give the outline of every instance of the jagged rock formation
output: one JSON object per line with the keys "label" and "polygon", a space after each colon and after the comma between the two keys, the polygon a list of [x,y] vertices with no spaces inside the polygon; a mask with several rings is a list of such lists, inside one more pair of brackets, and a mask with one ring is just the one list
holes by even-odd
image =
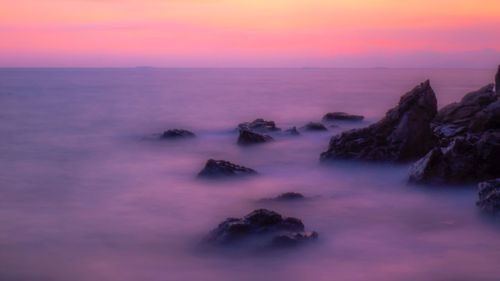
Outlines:
{"label": "jagged rock formation", "polygon": [[321,154],[321,160],[340,159],[358,159],[380,161],[408,161],[416,159],[424,155],[435,145],[435,139],[430,128],[430,124],[437,112],[437,103],[435,94],[429,82],[425,81],[401,97],[398,105],[387,112],[384,118],[376,123],[366,128],[350,130],[333,137],[330,142],[328,150]]}
{"label": "jagged rock formation", "polygon": [[238,128],[241,130],[253,131],[258,132],[271,132],[280,131],[281,129],[277,127],[274,121],[268,121],[261,118],[260,118],[250,122],[239,123]]}
{"label": "jagged rock formation", "polygon": [[478,194],[479,200],[475,203],[481,210],[487,213],[496,215],[500,214],[500,178],[496,179],[479,183],[478,188]]}

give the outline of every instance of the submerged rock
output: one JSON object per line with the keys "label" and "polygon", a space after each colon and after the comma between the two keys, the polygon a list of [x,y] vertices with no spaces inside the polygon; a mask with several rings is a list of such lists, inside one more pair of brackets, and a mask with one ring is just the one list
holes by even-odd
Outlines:
{"label": "submerged rock", "polygon": [[387,112],[384,118],[376,123],[366,128],[350,130],[334,137],[330,140],[329,149],[321,154],[321,160],[339,159],[358,159],[380,161],[408,161],[416,159],[426,154],[435,144],[435,140],[430,125],[437,112],[437,103],[435,94],[431,86],[429,81],[425,81],[401,97],[398,105]]}
{"label": "submerged rock", "polygon": [[163,139],[174,139],[187,138],[191,138],[195,137],[195,134],[187,130],[181,129],[170,129],[166,131],[161,135],[162,140]]}
{"label": "submerged rock", "polygon": [[293,201],[304,200],[305,198],[305,196],[300,193],[294,192],[286,192],[272,198],[266,198],[259,201],[265,202],[270,201],[278,201],[282,202],[289,201]]}
{"label": "submerged rock", "polygon": [[315,240],[319,237],[318,233],[314,231],[310,232],[304,232],[299,232],[279,235],[274,237],[272,241],[272,245],[270,246],[277,247],[281,247],[279,248],[285,247],[287,248],[297,246],[302,244],[306,242],[314,241]]}
{"label": "submerged rock", "polygon": [[285,129],[285,133],[293,136],[297,136],[301,134],[300,133],[295,126],[290,128],[286,130]]}
{"label": "submerged rock", "polygon": [[198,173],[198,177],[208,178],[231,177],[237,176],[254,175],[258,173],[255,170],[242,166],[234,164],[228,161],[220,160],[209,159],[206,163],[205,167]]}
{"label": "submerged rock", "polygon": [[478,188],[478,193],[479,199],[475,204],[484,212],[497,215],[500,214],[500,178],[496,179],[479,183]]}
{"label": "submerged rock", "polygon": [[410,182],[420,183],[453,184],[466,183],[500,177],[500,132],[488,132],[481,135],[472,135],[462,136],[454,138],[448,146],[443,148],[439,147],[432,149],[429,153],[412,165],[409,178]]}
{"label": "submerged rock", "polygon": [[325,114],[322,119],[324,121],[360,121],[364,119],[364,116],[360,115],[354,115],[343,112],[332,112]]}
{"label": "submerged rock", "polygon": [[240,130],[240,132],[238,140],[238,144],[241,145],[249,145],[263,143],[268,142],[273,140],[274,139],[270,136],[257,133],[246,130]]}
{"label": "submerged rock", "polygon": [[322,123],[316,122],[310,122],[301,128],[304,130],[309,131],[328,131],[328,130]]}
{"label": "submerged rock", "polygon": [[262,132],[271,132],[280,131],[281,129],[277,127],[274,121],[268,121],[261,118],[260,118],[250,122],[240,123],[237,127],[241,130],[253,131]]}
{"label": "submerged rock", "polygon": [[292,217],[286,218],[275,212],[265,209],[258,209],[245,216],[244,218],[229,218],[222,222],[213,230],[209,234],[204,241],[213,245],[232,245],[250,242],[254,239],[262,239],[260,245],[269,246],[282,245],[286,243],[291,245],[312,240],[317,239],[318,234],[314,232],[315,234],[304,232],[304,225],[301,220]]}

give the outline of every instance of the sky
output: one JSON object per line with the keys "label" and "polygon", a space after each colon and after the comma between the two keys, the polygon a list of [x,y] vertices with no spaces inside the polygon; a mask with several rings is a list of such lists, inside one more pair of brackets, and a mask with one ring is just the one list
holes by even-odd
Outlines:
{"label": "sky", "polygon": [[500,64],[500,0],[198,0],[0,0],[0,67],[117,67],[140,66],[175,67],[457,67],[490,68]]}

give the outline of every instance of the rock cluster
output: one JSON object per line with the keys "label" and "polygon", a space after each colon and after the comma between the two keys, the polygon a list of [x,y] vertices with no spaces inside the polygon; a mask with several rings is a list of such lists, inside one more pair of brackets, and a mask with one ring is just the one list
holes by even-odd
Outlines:
{"label": "rock cluster", "polygon": [[164,139],[173,139],[190,138],[195,137],[195,134],[187,130],[181,129],[170,129],[162,133],[161,138]]}
{"label": "rock cluster", "polygon": [[324,121],[360,121],[364,119],[364,116],[358,115],[349,114],[344,112],[332,112],[325,114],[322,119]]}
{"label": "rock cluster", "polygon": [[250,145],[255,144],[264,143],[274,140],[271,136],[263,134],[261,134],[247,130],[240,130],[240,131],[237,143],[240,145]]}
{"label": "rock cluster", "polygon": [[435,137],[438,141],[436,146],[410,168],[409,181],[419,183],[442,183],[449,184],[475,182],[500,177],[500,93],[494,91],[494,85],[490,84],[476,91],[466,94],[460,102],[450,104],[440,110],[431,125]]}
{"label": "rock cluster", "polygon": [[286,218],[275,212],[265,209],[259,209],[254,211],[242,218],[229,218],[221,223],[205,238],[205,242],[214,245],[231,245],[245,243],[252,243],[254,239],[259,239],[262,245],[268,247],[279,246],[290,246],[302,244],[306,242],[314,240],[318,238],[317,232],[304,232],[304,225],[300,219],[290,217]]}
{"label": "rock cluster", "polygon": [[384,118],[376,123],[366,128],[350,130],[333,137],[330,142],[328,150],[321,154],[321,160],[340,159],[358,159],[380,161],[408,161],[416,159],[424,155],[435,145],[435,140],[430,125],[437,112],[437,103],[435,94],[429,82],[425,81],[401,97],[398,105],[387,112]]}
{"label": "rock cluster", "polygon": [[258,173],[253,169],[238,165],[232,163],[228,161],[220,160],[209,159],[206,163],[204,168],[198,173],[198,177],[207,178],[213,178],[230,177],[250,175],[254,175]]}
{"label": "rock cluster", "polygon": [[484,212],[496,215],[500,214],[500,178],[496,179],[479,183],[478,187],[479,193],[478,191],[479,198],[476,204]]}

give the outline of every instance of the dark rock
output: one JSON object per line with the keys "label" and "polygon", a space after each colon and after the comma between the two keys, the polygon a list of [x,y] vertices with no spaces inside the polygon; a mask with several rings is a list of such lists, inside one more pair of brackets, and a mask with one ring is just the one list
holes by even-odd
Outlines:
{"label": "dark rock", "polygon": [[325,114],[322,119],[324,121],[360,121],[364,119],[364,116],[358,115],[354,115],[343,112],[332,112]]}
{"label": "dark rock", "polygon": [[316,122],[310,122],[301,128],[308,131],[328,131],[328,130],[322,123]]}
{"label": "dark rock", "polygon": [[272,199],[279,201],[284,201],[301,200],[306,198],[301,194],[302,193],[293,192],[287,192],[282,194]]}
{"label": "dark rock", "polygon": [[465,183],[483,180],[500,177],[500,132],[489,132],[479,135],[473,135],[461,136],[454,138],[446,148],[436,147],[426,155],[415,163],[410,169],[410,174],[409,181],[417,183],[423,183],[452,184]]}
{"label": "dark rock", "polygon": [[161,136],[162,139],[171,139],[190,138],[195,137],[195,134],[187,130],[179,129],[172,129],[165,131]]}
{"label": "dark rock", "polygon": [[416,159],[426,154],[434,145],[436,141],[433,135],[430,127],[430,123],[437,113],[437,103],[435,94],[430,85],[429,81],[425,81],[401,97],[398,105],[387,112],[384,118],[376,123],[366,128],[350,130],[333,137],[330,142],[328,150],[321,154],[321,160],[339,159],[358,159],[378,161],[408,161]]}
{"label": "dark rock", "polygon": [[500,126],[500,103],[498,94],[495,93],[493,83],[478,90],[465,95],[460,102],[449,104],[441,109],[436,116],[431,125],[434,133],[439,139],[442,145],[446,145],[454,138],[458,136],[463,136],[469,133],[481,133],[493,129],[499,130]]}
{"label": "dark rock", "polygon": [[211,178],[224,177],[229,177],[249,175],[254,175],[258,173],[255,170],[242,166],[234,164],[230,162],[222,160],[217,160],[209,159],[206,163],[205,167],[198,174],[199,177]]}
{"label": "dark rock", "polygon": [[238,140],[238,144],[241,145],[249,145],[263,143],[268,142],[273,140],[274,139],[270,136],[257,133],[246,130],[240,130],[240,132]]}
{"label": "dark rock", "polygon": [[261,238],[270,242],[266,244],[276,245],[283,245],[287,243],[290,245],[295,245],[318,237],[317,233],[310,233],[304,232],[304,225],[298,218],[284,218],[276,212],[264,209],[259,209],[252,212],[243,218],[228,218],[223,222],[206,237],[205,241],[210,244],[217,245],[233,245],[237,243],[242,243],[254,238]]}
{"label": "dark rock", "polygon": [[277,127],[274,121],[267,121],[263,119],[259,118],[251,122],[247,122],[239,124],[238,127],[241,130],[253,131],[262,132],[271,132],[280,131],[281,129]]}
{"label": "dark rock", "polygon": [[499,64],[495,78],[495,83],[496,87],[495,90],[499,95],[500,93],[500,66]]}
{"label": "dark rock", "polygon": [[475,204],[484,212],[497,215],[500,214],[500,178],[496,179],[487,181],[479,183],[478,187],[479,193],[478,191],[479,199]]}
{"label": "dark rock", "polygon": [[295,126],[290,128],[286,130],[285,129],[285,133],[293,136],[297,136],[301,134],[300,133]]}
{"label": "dark rock", "polygon": [[313,231],[314,232],[298,232],[286,234],[279,235],[274,237],[272,241],[272,247],[286,248],[298,246],[304,244],[305,242],[309,242],[317,240],[319,236],[317,232]]}

